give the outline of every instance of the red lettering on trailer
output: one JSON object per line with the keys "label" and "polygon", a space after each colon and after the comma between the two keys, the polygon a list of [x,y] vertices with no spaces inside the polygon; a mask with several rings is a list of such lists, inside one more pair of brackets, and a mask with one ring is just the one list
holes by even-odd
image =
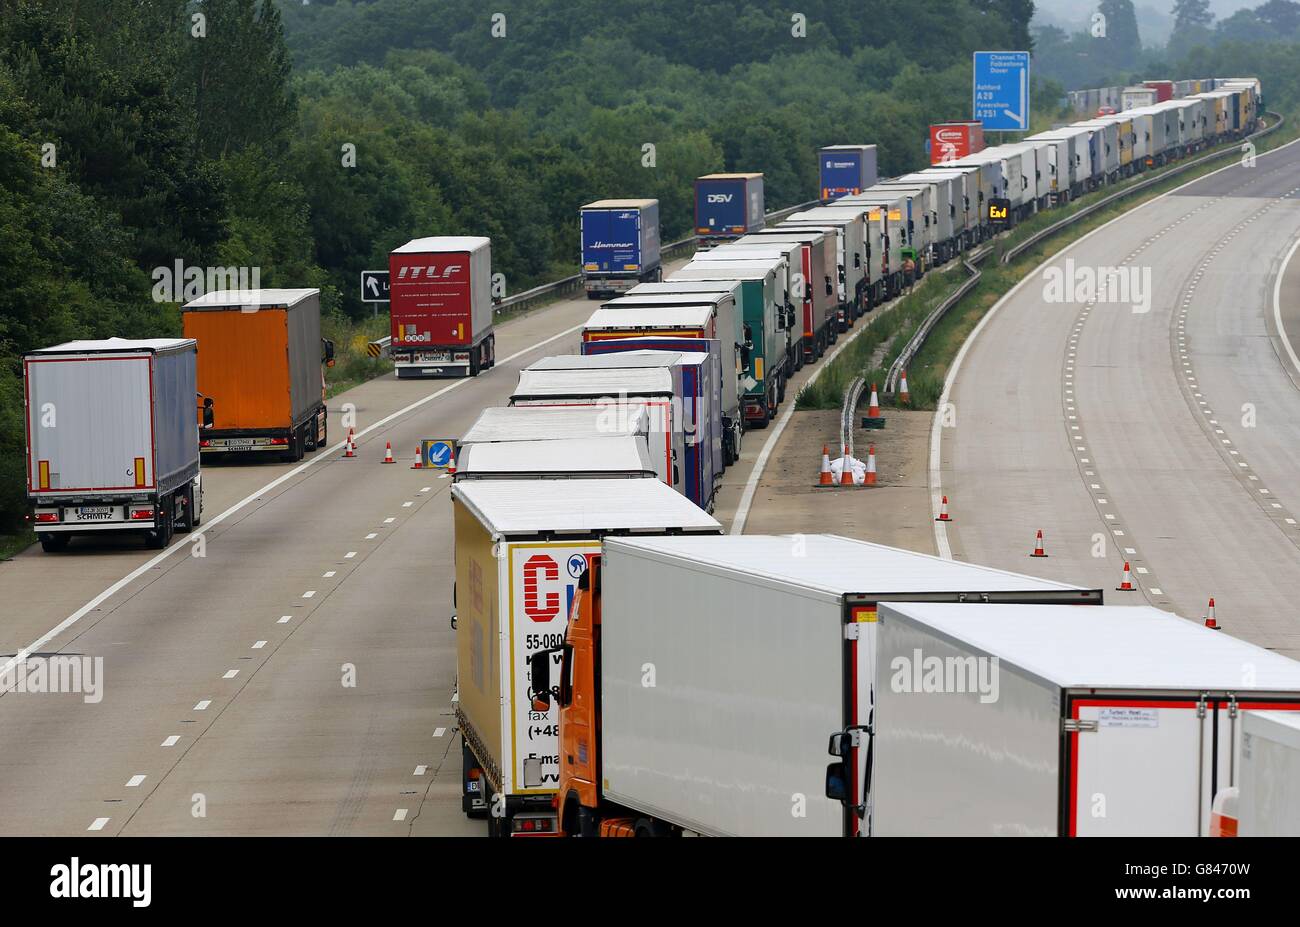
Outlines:
{"label": "red lettering on trailer", "polygon": [[531,620],[541,623],[550,622],[560,614],[561,595],[555,591],[546,591],[543,598],[539,596],[541,581],[556,582],[559,578],[559,567],[549,555],[538,554],[528,558],[523,567],[524,599],[525,612]]}

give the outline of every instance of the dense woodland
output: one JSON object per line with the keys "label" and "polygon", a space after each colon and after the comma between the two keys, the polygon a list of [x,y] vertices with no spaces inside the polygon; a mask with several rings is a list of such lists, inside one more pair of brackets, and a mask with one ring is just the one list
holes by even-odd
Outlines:
{"label": "dense woodland", "polygon": [[[16,526],[23,510],[22,352],[77,337],[153,336],[179,333],[177,305],[153,298],[155,267],[258,267],[263,286],[319,286],[329,312],[358,319],[369,311],[358,300],[359,270],[385,266],[389,249],[417,235],[482,234],[493,238],[494,265],[514,291],[571,271],[577,260],[576,206],[605,196],[651,196],[660,199],[666,241],[689,229],[691,178],[721,168],[764,170],[769,208],[810,199],[816,187],[814,150],[823,143],[878,143],[884,173],[920,167],[927,124],[969,115],[971,51],[1029,45],[1030,0],[887,0],[788,4],[618,0],[533,0],[486,5],[469,0],[0,0],[0,533]],[[1180,73],[1261,73],[1267,91],[1300,72],[1294,45],[1234,56],[1232,45],[1196,52]],[[1039,85],[1037,99],[1054,109],[1062,87]]]}

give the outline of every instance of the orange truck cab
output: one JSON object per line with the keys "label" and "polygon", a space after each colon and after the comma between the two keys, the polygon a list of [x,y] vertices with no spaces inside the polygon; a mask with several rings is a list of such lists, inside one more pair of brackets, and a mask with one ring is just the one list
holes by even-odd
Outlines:
{"label": "orange truck cab", "polygon": [[294,461],[327,444],[324,365],[333,366],[333,344],[321,338],[319,289],[214,290],[182,306],[184,336],[198,341],[197,385],[200,396],[215,399],[215,421],[201,436],[200,451],[205,458],[225,453],[259,452]]}

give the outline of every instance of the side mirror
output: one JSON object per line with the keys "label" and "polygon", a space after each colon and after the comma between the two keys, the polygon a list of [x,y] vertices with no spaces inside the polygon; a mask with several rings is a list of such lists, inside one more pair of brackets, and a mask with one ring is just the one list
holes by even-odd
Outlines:
{"label": "side mirror", "polygon": [[855,263],[854,264],[855,268],[862,266],[862,255],[855,252],[854,259]]}
{"label": "side mirror", "polygon": [[214,426],[214,400],[210,397],[204,398],[203,411],[203,427],[210,428]]}
{"label": "side mirror", "polygon": [[843,762],[832,762],[826,767],[824,792],[826,798],[835,801],[848,802],[848,789]]}
{"label": "side mirror", "polygon": [[536,652],[529,657],[531,685],[533,691],[532,700],[532,710],[540,712],[545,712],[549,710],[551,703],[551,686],[550,681],[551,651],[547,649]]}
{"label": "side mirror", "polygon": [[825,280],[825,291],[827,296],[833,295],[834,291],[834,287],[830,277],[826,275]]}
{"label": "side mirror", "polygon": [[322,339],[324,348],[324,358],[327,367],[333,367],[335,364],[335,347],[332,340]]}

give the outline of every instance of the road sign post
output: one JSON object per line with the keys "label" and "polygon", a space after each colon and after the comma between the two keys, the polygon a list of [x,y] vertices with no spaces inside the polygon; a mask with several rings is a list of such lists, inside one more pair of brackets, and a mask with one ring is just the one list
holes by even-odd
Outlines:
{"label": "road sign post", "polygon": [[973,118],[982,123],[985,131],[1026,131],[1029,127],[1029,81],[1030,53],[1023,51],[976,51],[974,55],[973,84]]}
{"label": "road sign post", "polygon": [[389,270],[367,270],[361,272],[361,302],[375,304],[375,314],[378,315],[379,310],[378,303],[389,302]]}

